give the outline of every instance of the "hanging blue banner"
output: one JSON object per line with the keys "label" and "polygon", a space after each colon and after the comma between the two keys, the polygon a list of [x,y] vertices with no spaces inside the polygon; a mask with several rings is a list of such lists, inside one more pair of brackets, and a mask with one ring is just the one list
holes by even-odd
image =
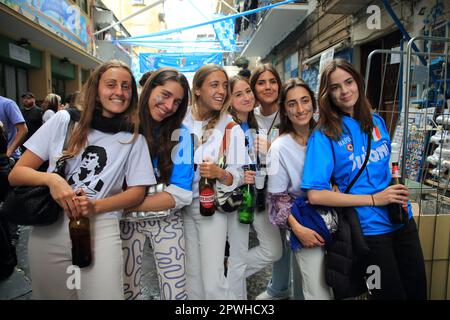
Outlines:
{"label": "hanging blue banner", "polygon": [[189,52],[187,53],[143,53],[139,54],[139,58],[140,72],[144,73],[144,72],[158,69],[164,67],[171,67],[183,72],[194,72],[205,64],[213,64],[222,65],[222,53],[199,53]]}
{"label": "hanging blue banner", "polygon": [[[236,50],[235,32],[234,19],[229,19],[227,20],[223,20],[216,23],[213,23],[213,27],[217,38],[220,42],[223,50],[235,52]],[[217,16],[218,19],[223,16]]]}

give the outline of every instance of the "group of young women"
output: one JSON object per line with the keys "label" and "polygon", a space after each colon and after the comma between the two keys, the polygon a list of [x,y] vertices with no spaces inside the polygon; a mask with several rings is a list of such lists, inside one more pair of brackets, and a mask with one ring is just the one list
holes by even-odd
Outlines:
{"label": "group of young women", "polygon": [[[283,84],[276,70],[268,64],[254,70],[249,81],[239,75],[230,79],[224,69],[216,65],[205,65],[195,73],[191,91],[184,75],[173,69],[166,68],[155,71],[144,83],[139,99],[135,80],[129,68],[119,61],[113,60],[104,63],[93,72],[83,88],[79,101],[81,116],[70,136],[68,146],[62,149],[71,118],[68,112],[61,111],[47,121],[25,145],[27,149],[9,176],[11,185],[48,185],[52,196],[65,212],[54,225],[33,227],[29,241],[29,257],[34,299],[139,299],[143,249],[146,236],[150,239],[154,252],[162,299],[247,299],[246,278],[273,262],[272,278],[266,293],[269,298],[285,295],[289,288],[290,248],[285,235],[292,232],[302,245],[294,254],[302,284],[295,287],[305,299],[333,299],[333,294],[325,281],[324,271],[325,241],[317,232],[300,224],[289,210],[298,196],[307,196],[312,204],[340,207],[355,206],[365,238],[371,250],[367,265],[379,265],[382,273],[382,285],[373,298],[426,298],[423,260],[414,219],[406,225],[396,225],[389,222],[386,205],[390,203],[408,204],[408,190],[402,185],[390,186],[390,140],[382,119],[373,112],[365,96],[362,79],[350,64],[342,60],[333,60],[322,73],[318,101],[320,118],[317,127],[313,117],[317,102],[310,88],[299,79],[290,79]],[[201,177],[215,180],[215,185],[227,192],[254,181],[255,172],[242,169],[250,164],[267,173],[265,193],[266,209],[255,213],[253,225],[260,245],[248,249],[249,225],[239,223],[237,212],[225,214],[217,211],[211,216],[200,215],[199,182]],[[90,217],[93,261],[90,266],[80,269],[81,283],[75,288],[67,285],[72,258],[68,222],[82,216]],[[349,194],[331,192],[330,178],[334,177],[341,193],[357,172],[366,149],[367,135],[372,135],[372,150],[369,163]],[[78,174],[76,185],[52,172],[60,156],[67,158],[66,177]],[[225,168],[217,164],[226,128],[230,127]],[[137,218],[133,212],[166,212],[161,216]],[[224,252],[227,239],[230,245],[227,272],[225,276]],[[46,160],[51,163],[46,173],[35,170]]]}

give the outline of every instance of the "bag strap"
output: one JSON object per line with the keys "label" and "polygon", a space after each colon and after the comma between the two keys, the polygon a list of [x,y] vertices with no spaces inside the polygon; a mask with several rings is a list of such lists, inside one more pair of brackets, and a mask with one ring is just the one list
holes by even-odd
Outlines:
{"label": "bag strap", "polygon": [[[62,152],[66,151],[67,149],[68,143],[69,141],[75,125],[75,123],[79,121],[79,116],[78,116],[74,113],[70,112],[66,110],[69,114],[70,116],[70,120],[67,129],[64,141]],[[57,161],[57,163],[60,163],[61,161],[65,161],[71,157],[61,156]]]}
{"label": "bag strap", "polygon": [[368,145],[366,153],[365,160],[363,164],[357,174],[352,180],[351,182],[346,189],[344,193],[348,193],[362,173],[368,162],[370,156],[371,148],[371,134],[369,133],[366,135],[368,136],[368,140],[367,145]]}
{"label": "bag strap", "polygon": [[225,128],[224,134],[222,140],[219,156],[219,161],[222,156],[227,156],[228,146],[229,137],[231,129],[236,125],[238,124],[232,120],[231,122],[229,122]]}
{"label": "bag strap", "polygon": [[64,142],[63,147],[63,152],[67,150],[68,143],[75,124],[75,121],[71,119],[68,125]]}

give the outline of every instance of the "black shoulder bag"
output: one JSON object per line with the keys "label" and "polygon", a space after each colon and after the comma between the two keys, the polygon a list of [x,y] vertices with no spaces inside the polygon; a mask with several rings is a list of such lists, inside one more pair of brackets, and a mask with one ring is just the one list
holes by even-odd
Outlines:
{"label": "black shoulder bag", "polygon": [[[336,208],[338,212],[338,229],[333,235],[333,242],[327,249],[325,264],[325,275],[326,283],[332,288],[335,299],[341,299],[358,296],[368,291],[364,280],[365,272],[363,265],[364,258],[370,250],[364,239],[357,212],[353,207],[345,207],[343,208]],[[343,193],[348,193],[362,173],[366,166],[370,156],[371,146],[371,136],[368,132],[368,148],[366,154],[365,160],[359,171]]]}
{"label": "black shoulder bag", "polygon": [[[38,226],[49,225],[57,221],[62,209],[56,201],[51,197],[50,190],[47,186],[18,186],[11,189],[6,198],[0,210],[0,215],[11,223],[22,225],[34,225]],[[53,172],[65,178],[65,167],[68,157],[62,156],[57,162]],[[69,111],[71,117],[66,134],[63,147],[64,152],[67,147],[68,141],[75,123],[72,115]]]}

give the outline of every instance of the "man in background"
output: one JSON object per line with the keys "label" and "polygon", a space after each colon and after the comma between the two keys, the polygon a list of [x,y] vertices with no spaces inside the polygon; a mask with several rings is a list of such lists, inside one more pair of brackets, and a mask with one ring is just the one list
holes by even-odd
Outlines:
{"label": "man in background", "polygon": [[[3,125],[3,129],[7,140],[7,147],[6,156],[11,160],[10,163],[11,169],[15,162],[20,158],[21,154],[20,147],[25,140],[28,132],[27,126],[18,105],[12,100],[2,96],[0,96],[0,121]],[[13,224],[9,224],[12,241],[12,245],[15,247],[18,241],[20,231],[19,226]]]}
{"label": "man in background", "polygon": [[26,125],[28,129],[28,133],[24,142],[27,140],[39,129],[43,122],[42,120],[43,110],[36,105],[35,100],[35,95],[31,92],[26,92],[21,95],[22,101],[22,106],[21,111],[24,118],[26,122]]}

